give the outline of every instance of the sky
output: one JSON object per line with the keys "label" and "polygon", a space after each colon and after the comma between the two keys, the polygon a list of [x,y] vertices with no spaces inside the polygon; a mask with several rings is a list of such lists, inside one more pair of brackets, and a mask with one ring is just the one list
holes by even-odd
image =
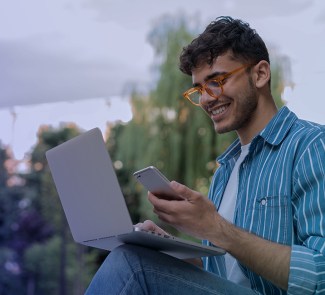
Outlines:
{"label": "sky", "polygon": [[245,20],[260,34],[269,48],[275,48],[279,54],[288,57],[292,71],[287,73],[288,86],[284,92],[283,97],[289,108],[302,118],[325,125],[325,102],[322,85],[325,81],[325,0],[206,0],[202,1],[182,0],[64,0],[49,1],[37,0],[0,0],[0,140],[3,144],[11,146],[17,159],[23,159],[36,143],[38,127],[42,124],[57,126],[63,122],[73,122],[86,130],[99,126],[104,133],[107,123],[119,120],[126,122],[132,118],[127,96],[128,84],[149,85],[152,80],[150,68],[153,63],[154,53],[147,40],[148,33],[161,16],[168,13],[172,15],[185,14],[190,20],[197,19],[202,29],[213,19],[221,15],[228,15]]}

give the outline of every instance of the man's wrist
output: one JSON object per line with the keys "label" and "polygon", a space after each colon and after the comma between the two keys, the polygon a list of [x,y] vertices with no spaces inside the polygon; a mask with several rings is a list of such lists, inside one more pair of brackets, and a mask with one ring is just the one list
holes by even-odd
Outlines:
{"label": "man's wrist", "polygon": [[215,226],[213,232],[211,236],[208,240],[213,244],[224,249],[228,252],[230,252],[233,244],[234,244],[234,237],[236,236],[237,232],[238,229],[232,224],[225,219],[217,212],[216,211],[214,218],[215,222]]}

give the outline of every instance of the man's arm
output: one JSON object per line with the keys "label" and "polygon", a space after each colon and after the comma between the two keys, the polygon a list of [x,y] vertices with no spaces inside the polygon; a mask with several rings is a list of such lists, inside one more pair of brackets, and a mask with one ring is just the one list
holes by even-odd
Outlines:
{"label": "man's arm", "polygon": [[220,230],[217,236],[211,242],[223,248],[248,268],[252,271],[273,283],[275,285],[284,290],[288,288],[289,269],[291,253],[291,247],[289,246],[278,244],[261,238],[255,235],[238,228],[224,219],[218,214],[216,214],[216,221]]}
{"label": "man's arm", "polygon": [[289,269],[291,251],[290,247],[270,242],[240,229],[228,222],[218,214],[212,202],[202,195],[197,192],[191,190],[185,186],[172,181],[172,188],[183,196],[186,196],[187,200],[183,201],[168,201],[159,199],[149,193],[149,199],[154,207],[154,212],[158,215],[160,219],[172,225],[181,231],[199,238],[207,240],[216,245],[224,249],[232,255],[251,270],[261,276],[283,289],[286,290],[288,285]]}
{"label": "man's arm", "polygon": [[297,244],[292,246],[288,294],[295,294],[299,293],[308,294],[325,294],[325,166],[325,141],[323,133],[318,136],[314,134],[310,137],[309,144],[300,157],[296,168],[293,175],[294,180],[293,187],[292,205],[293,211],[293,219],[296,220],[296,236]]}

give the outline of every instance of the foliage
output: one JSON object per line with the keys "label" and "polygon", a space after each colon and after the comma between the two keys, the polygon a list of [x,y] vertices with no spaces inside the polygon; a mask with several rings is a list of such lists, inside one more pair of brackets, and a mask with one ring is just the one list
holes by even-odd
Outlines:
{"label": "foliage", "polygon": [[4,171],[1,182],[0,197],[0,255],[0,294],[54,294],[83,294],[86,286],[88,285],[98,261],[99,251],[95,252],[75,243],[70,234],[62,208],[51,178],[45,157],[45,151],[81,133],[75,125],[62,126],[57,130],[47,127],[40,128],[39,141],[32,152],[31,156],[29,173],[20,176],[20,182],[11,184],[10,180],[12,176],[6,167],[6,163],[10,158],[4,149],[0,149],[0,170]]}

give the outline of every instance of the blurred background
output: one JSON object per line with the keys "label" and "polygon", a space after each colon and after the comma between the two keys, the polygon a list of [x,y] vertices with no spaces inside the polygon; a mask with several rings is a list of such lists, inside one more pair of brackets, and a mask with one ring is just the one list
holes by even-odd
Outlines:
{"label": "blurred background", "polygon": [[[178,57],[182,48],[203,30],[217,16],[228,15],[245,20],[260,34],[269,48],[271,60],[273,93],[279,107],[285,104],[300,117],[321,124],[325,124],[323,89],[322,84],[325,80],[325,3],[321,0],[245,0],[212,0],[198,1],[170,0],[160,1],[140,0],[136,1],[118,0],[59,0],[53,1],[29,0],[0,0],[0,294],[61,294],[82,294],[107,252],[78,245],[73,241],[44,156],[45,151],[93,127],[99,127],[104,135],[134,223],[150,218],[156,220],[146,199],[146,191],[133,180],[132,173],[148,165],[155,165],[167,176],[206,194],[216,165],[215,159],[235,139],[235,134],[216,136],[208,117],[181,97],[181,93],[191,86],[191,79],[178,71]],[[167,229],[178,235],[172,228]]]}

